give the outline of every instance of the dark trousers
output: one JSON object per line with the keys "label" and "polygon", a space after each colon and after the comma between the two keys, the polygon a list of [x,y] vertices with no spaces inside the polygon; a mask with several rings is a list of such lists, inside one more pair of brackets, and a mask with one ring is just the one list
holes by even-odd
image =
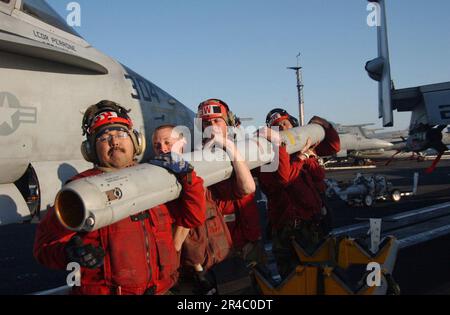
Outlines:
{"label": "dark trousers", "polygon": [[292,242],[294,240],[303,247],[303,249],[310,253],[314,252],[321,241],[327,234],[325,230],[323,222],[318,223],[311,221],[302,221],[296,225],[292,224],[287,224],[280,228],[273,231],[273,253],[276,260],[279,273],[283,279],[287,277],[301,263],[293,247]]}

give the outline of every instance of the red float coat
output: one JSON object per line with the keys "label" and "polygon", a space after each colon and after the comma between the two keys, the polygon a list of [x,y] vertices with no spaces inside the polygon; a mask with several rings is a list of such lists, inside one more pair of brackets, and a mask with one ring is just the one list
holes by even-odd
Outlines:
{"label": "red float coat", "polygon": [[[193,266],[199,264],[206,270],[226,259],[232,248],[241,249],[247,242],[259,239],[260,235],[260,231],[259,216],[257,211],[256,204],[252,207],[251,203],[254,203],[254,193],[243,197],[237,191],[234,182],[234,177],[207,188],[206,193],[206,198],[207,218],[205,223],[201,226],[191,230],[183,246],[182,263],[185,266]],[[224,216],[229,218],[231,214],[235,216],[235,220],[231,222],[225,223]]]}
{"label": "red float coat", "polygon": [[218,203],[220,209],[226,220],[233,242],[233,248],[238,250],[243,248],[247,243],[256,241],[260,239],[261,235],[260,217],[256,202],[254,193],[244,196],[240,195],[234,191],[234,180],[233,178],[215,185],[210,188],[213,197],[215,195],[215,202]]}
{"label": "red float coat", "polygon": [[[180,198],[166,204],[155,207],[140,214],[141,218],[133,216],[111,225],[92,232],[81,234],[84,244],[90,244],[95,247],[101,246],[106,253],[103,266],[96,269],[81,268],[81,287],[74,287],[73,294],[102,295],[112,294],[135,295],[141,295],[149,291],[159,295],[167,292],[174,284],[178,278],[179,259],[174,246],[172,232],[172,224],[189,228],[193,228],[202,224],[205,220],[205,204],[203,180],[193,172],[192,181],[188,182],[187,178],[180,179],[183,189]],[[50,268],[66,270],[68,263],[65,252],[65,247],[75,233],[64,228],[58,220],[54,209],[52,207],[37,229],[34,246],[34,256],[42,264]],[[77,175],[72,180],[98,175],[103,171],[93,169]]]}

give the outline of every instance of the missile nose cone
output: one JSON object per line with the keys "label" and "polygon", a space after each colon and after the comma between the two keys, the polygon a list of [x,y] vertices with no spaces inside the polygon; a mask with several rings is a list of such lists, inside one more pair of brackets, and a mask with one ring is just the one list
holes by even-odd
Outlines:
{"label": "missile nose cone", "polygon": [[384,146],[385,149],[391,148],[395,145],[391,143],[383,140],[379,140],[380,144],[380,146]]}
{"label": "missile nose cone", "polygon": [[391,148],[394,147],[394,144],[390,143],[390,142],[378,139],[376,139],[375,142],[374,142],[377,147],[381,149]]}

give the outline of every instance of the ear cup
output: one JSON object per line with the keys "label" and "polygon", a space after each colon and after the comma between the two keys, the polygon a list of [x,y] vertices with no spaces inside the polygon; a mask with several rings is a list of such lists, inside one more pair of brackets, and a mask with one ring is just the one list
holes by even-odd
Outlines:
{"label": "ear cup", "polygon": [[296,118],[290,115],[289,117],[290,117],[291,124],[292,124],[294,128],[299,127],[300,125],[299,120]]}
{"label": "ear cup", "polygon": [[234,127],[236,126],[236,117],[233,112],[229,111],[228,112],[227,117],[229,126]]}
{"label": "ear cup", "polygon": [[96,163],[97,158],[96,155],[95,150],[94,150],[90,141],[86,140],[82,142],[81,147],[81,152],[83,156],[83,157],[87,162]]}
{"label": "ear cup", "polygon": [[140,131],[134,130],[132,132],[132,138],[133,144],[135,148],[136,154],[137,156],[143,154],[145,151],[146,147],[146,143],[145,134],[138,132]]}

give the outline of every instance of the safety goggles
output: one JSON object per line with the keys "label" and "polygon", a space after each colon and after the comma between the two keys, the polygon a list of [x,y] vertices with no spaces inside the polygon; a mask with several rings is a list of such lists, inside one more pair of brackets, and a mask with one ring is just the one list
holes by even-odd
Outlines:
{"label": "safety goggles", "polygon": [[[129,134],[127,131],[120,129],[109,129],[104,132],[96,138],[96,141],[100,143],[108,143],[114,139],[124,140],[125,139],[129,138]],[[106,133],[113,130],[118,130],[118,133],[114,135],[110,134],[108,134]]]}
{"label": "safety goggles", "polygon": [[270,118],[270,119],[268,123],[269,126],[275,126],[279,124],[282,121],[286,119],[289,120],[289,116],[283,113],[283,115],[279,113],[274,113]]}

